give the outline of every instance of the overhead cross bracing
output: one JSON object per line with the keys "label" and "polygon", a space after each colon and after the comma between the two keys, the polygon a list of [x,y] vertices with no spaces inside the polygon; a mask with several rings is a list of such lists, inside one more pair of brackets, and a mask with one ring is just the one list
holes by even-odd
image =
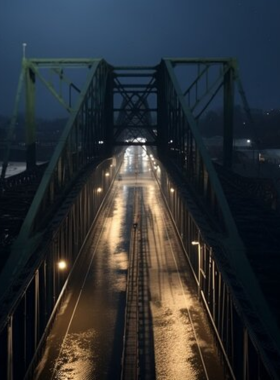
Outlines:
{"label": "overhead cross bracing", "polygon": [[[199,130],[199,122],[204,113],[217,99],[221,100],[224,116],[223,155],[223,166],[228,174],[232,165],[233,118],[234,92],[236,87],[247,111],[248,121],[252,120],[238,73],[237,62],[232,59],[163,59],[157,66],[113,66],[100,59],[45,59],[24,59],[15,109],[7,139],[7,151],[2,170],[2,194],[7,194],[7,182],[4,178],[9,151],[15,126],[19,96],[25,80],[26,87],[26,126],[27,174],[37,168],[36,151],[35,86],[38,78],[69,114],[68,121],[44,173],[34,198],[30,196],[31,204],[25,208],[15,234],[8,261],[1,274],[0,287],[8,292],[2,295],[3,300],[19,297],[17,281],[21,281],[38,251],[57,209],[89,168],[94,167],[105,158],[113,155],[113,149],[120,145],[152,145],[156,147],[159,156],[172,175],[179,173],[184,184],[181,188],[183,194],[185,186],[192,193],[193,199],[203,210],[203,222],[208,221],[211,226],[210,238],[201,227],[199,237],[213,247],[213,257],[223,263],[220,269],[235,305],[254,344],[270,371],[276,373],[280,347],[279,328],[263,294],[259,279],[248,258],[246,245],[225,190],[225,184],[210,158]],[[82,68],[86,71],[86,78],[82,87],[70,79],[67,69]],[[10,300],[6,305],[2,320],[3,332],[7,326],[5,317],[10,312]],[[43,74],[44,69],[59,81],[54,84]],[[11,215],[5,213],[3,221],[11,219]],[[68,86],[66,91],[59,93],[62,85]],[[2,234],[11,234],[5,229]],[[199,227],[201,218],[196,222]],[[83,207],[87,210],[86,202]]]}
{"label": "overhead cross bracing", "polygon": [[115,67],[113,75],[114,111],[114,124],[113,141],[114,145],[143,145],[141,144],[157,146],[157,94],[156,71],[156,67]]}

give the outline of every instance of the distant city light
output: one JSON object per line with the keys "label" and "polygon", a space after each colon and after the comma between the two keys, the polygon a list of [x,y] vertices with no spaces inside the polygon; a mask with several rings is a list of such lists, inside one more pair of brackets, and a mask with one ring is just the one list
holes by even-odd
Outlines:
{"label": "distant city light", "polygon": [[251,143],[251,140],[249,139],[247,139],[247,143]]}

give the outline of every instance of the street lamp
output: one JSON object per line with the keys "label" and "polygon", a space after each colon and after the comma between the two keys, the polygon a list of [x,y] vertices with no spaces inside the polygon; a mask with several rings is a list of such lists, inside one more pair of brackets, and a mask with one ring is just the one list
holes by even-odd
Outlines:
{"label": "street lamp", "polygon": [[193,245],[197,245],[198,249],[198,296],[200,299],[201,287],[201,254],[200,243],[197,241],[192,241],[191,244]]}
{"label": "street lamp", "polygon": [[68,266],[67,261],[63,260],[65,259],[60,259],[57,263],[57,269],[58,267],[57,276],[58,276],[57,279],[58,293],[62,294],[62,289],[65,282],[66,277],[67,273],[67,268]]}
{"label": "street lamp", "polygon": [[63,271],[64,270],[67,268],[67,264],[65,260],[60,260],[57,264],[59,270]]}

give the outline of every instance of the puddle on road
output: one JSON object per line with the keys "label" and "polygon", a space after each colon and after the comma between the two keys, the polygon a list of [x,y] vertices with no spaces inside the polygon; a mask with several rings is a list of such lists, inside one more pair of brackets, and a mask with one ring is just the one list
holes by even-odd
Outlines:
{"label": "puddle on road", "polygon": [[62,380],[90,380],[94,375],[97,366],[96,364],[100,354],[96,352],[95,353],[93,343],[97,338],[97,334],[94,329],[90,329],[81,333],[73,333],[68,335],[64,343],[63,356],[57,359],[55,374],[53,379]]}

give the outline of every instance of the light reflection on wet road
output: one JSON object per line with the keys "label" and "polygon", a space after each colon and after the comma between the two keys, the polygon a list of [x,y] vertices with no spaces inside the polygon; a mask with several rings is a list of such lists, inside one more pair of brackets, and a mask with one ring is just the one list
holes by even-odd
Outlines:
{"label": "light reflection on wet road", "polygon": [[44,355],[36,370],[34,379],[84,379],[118,379],[120,375],[125,306],[126,275],[128,264],[129,239],[133,220],[133,195],[136,187],[141,190],[143,205],[141,217],[145,219],[147,227],[147,258],[151,314],[153,322],[155,369],[156,379],[206,379],[201,360],[200,351],[203,357],[210,379],[220,380],[226,378],[219,359],[214,341],[207,323],[207,318],[195,296],[197,292],[173,228],[160,196],[160,191],[151,174],[148,158],[140,147],[130,147],[125,156],[125,160],[120,173],[122,179],[115,183],[111,196],[98,224],[92,234],[88,249],[83,252],[73,276],[70,281],[67,295],[54,323],[46,344]]}

